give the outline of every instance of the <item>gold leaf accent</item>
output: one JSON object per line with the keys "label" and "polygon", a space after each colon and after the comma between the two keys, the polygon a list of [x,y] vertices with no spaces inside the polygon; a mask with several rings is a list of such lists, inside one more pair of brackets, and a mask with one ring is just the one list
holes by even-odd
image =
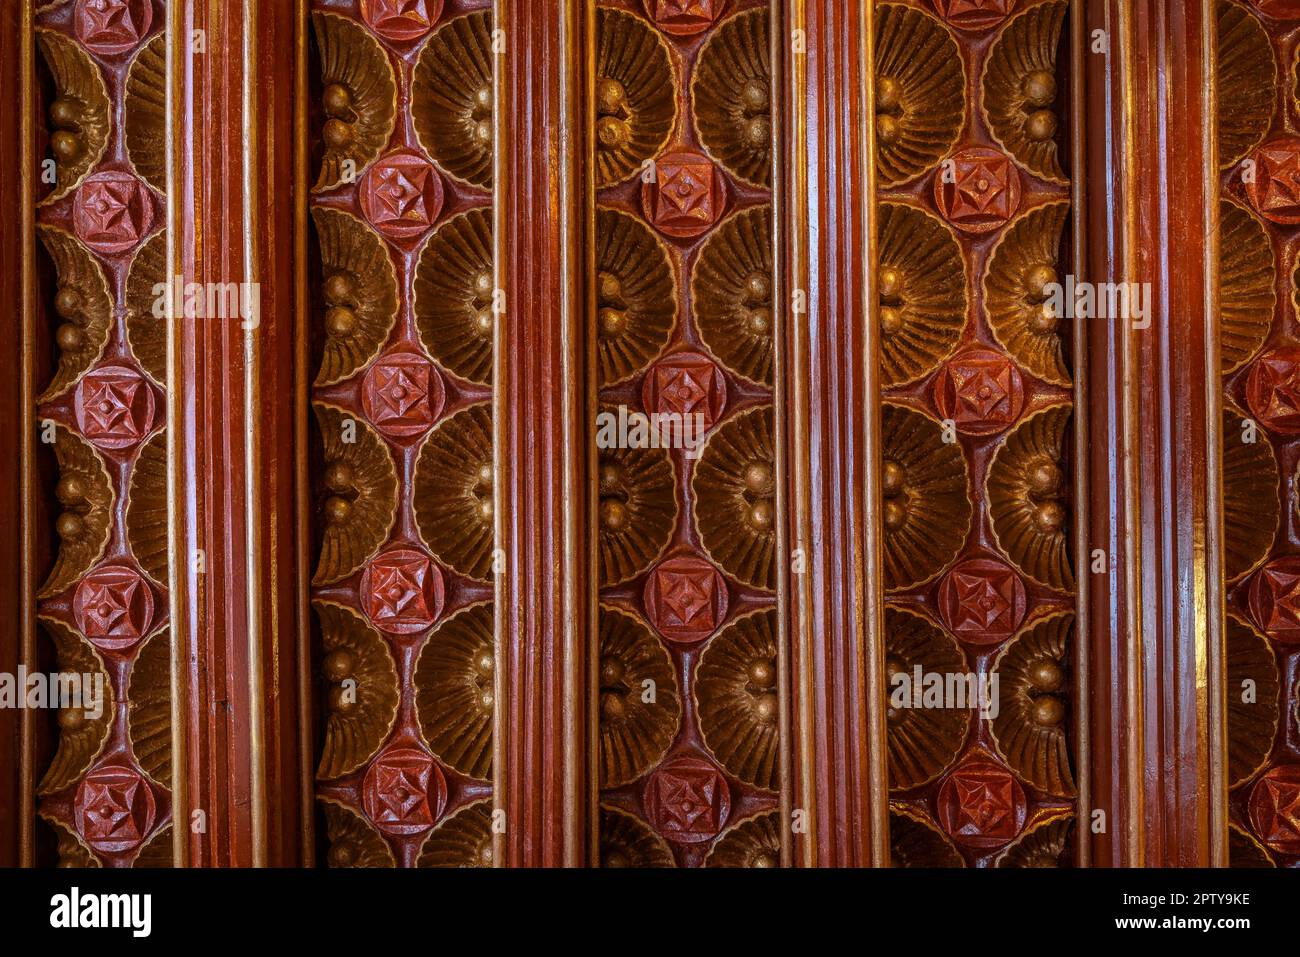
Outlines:
{"label": "gold leaf accent", "polygon": [[774,364],[772,293],[772,222],[770,205],[743,211],[727,219],[708,239],[694,267],[691,290],[696,320],[703,343],[724,365],[750,381],[772,385]]}
{"label": "gold leaf accent", "polygon": [[[954,762],[961,751],[971,720],[971,709],[914,707],[894,708],[892,702],[887,712],[888,777],[891,790],[907,790],[935,780]],[[901,608],[886,607],[885,640],[886,668],[891,682],[887,693],[892,692],[894,674],[906,675],[910,684],[914,677],[914,668],[919,665],[923,673],[962,674],[968,671],[965,655],[955,640],[927,618]]]}
{"label": "gold leaf accent", "polygon": [[1063,591],[1074,589],[1074,575],[1070,563],[1066,513],[1064,467],[1072,409],[1068,404],[1054,405],[1022,420],[997,451],[988,472],[987,491],[993,532],[998,545],[1022,572],[1043,585]]}
{"label": "gold leaf accent", "polygon": [[486,188],[492,185],[492,64],[490,12],[481,11],[450,19],[435,32],[422,51],[413,74],[412,118],[419,142],[437,164],[456,179]]}
{"label": "gold leaf accent", "polygon": [[169,586],[169,536],[167,439],[165,431],[159,431],[152,436],[142,449],[131,474],[126,517],[126,533],[133,555],[140,566],[154,582],[164,587]]}
{"label": "gold leaf accent", "polygon": [[1067,387],[1072,382],[1065,359],[1059,325],[1061,320],[1049,306],[1042,284],[1060,282],[1057,272],[1062,234],[1070,209],[1068,201],[1039,206],[1015,220],[999,240],[990,258],[984,280],[985,306],[991,331],[998,344],[1034,375],[1048,383]]}
{"label": "gold leaf accent", "polygon": [[[1228,753],[1228,787],[1233,788],[1249,779],[1267,763],[1280,721],[1280,678],[1276,661],[1268,640],[1249,625],[1229,614],[1226,646]],[[1253,683],[1256,699],[1248,703],[1242,700],[1242,690],[1247,679]]]}
{"label": "gold leaf accent", "polygon": [[657,357],[669,340],[677,318],[677,293],[672,267],[662,243],[636,218],[615,210],[600,208],[597,212],[597,267],[599,279],[597,290],[598,323],[597,358],[599,385],[603,386],[627,379]]}
{"label": "gold leaf accent", "polygon": [[1219,257],[1220,370],[1225,375],[1238,369],[1254,355],[1268,335],[1277,301],[1274,282],[1275,259],[1267,231],[1252,212],[1224,197],[1220,200]]}
{"label": "gold leaf accent", "polygon": [[396,83],[389,59],[378,41],[358,23],[344,16],[316,11],[312,16],[320,57],[322,87],[341,85],[349,95],[350,105],[336,118],[347,124],[352,132],[347,145],[325,147],[320,174],[312,191],[317,192],[334,188],[342,182],[344,161],[352,160],[357,177],[378,156],[391,137],[396,121]]}
{"label": "gold leaf accent", "polygon": [[[75,331],[80,342],[73,348],[60,350],[58,365],[50,385],[37,401],[43,403],[65,392],[102,357],[109,341],[113,307],[112,297],[107,280],[99,263],[73,235],[55,227],[40,224],[38,231],[43,244],[51,256],[57,281],[56,310],[69,331]],[[66,313],[59,309],[60,304],[70,306]],[[76,301],[65,303],[59,301],[64,298]]]}
{"label": "gold leaf accent", "polygon": [[166,193],[166,159],[165,144],[167,111],[166,92],[165,34],[159,34],[142,49],[130,68],[127,79],[125,105],[125,136],[128,155],[138,174],[159,191]]}
{"label": "gold leaf accent", "polygon": [[349,706],[335,707],[336,702],[330,699],[320,762],[316,776],[323,780],[331,780],[357,770],[379,751],[396,720],[399,701],[398,674],[396,666],[385,642],[354,610],[318,599],[312,603],[321,624],[322,667],[328,679],[340,683],[348,679],[354,681],[354,700]]}
{"label": "gold leaf accent", "polygon": [[330,867],[386,868],[395,867],[397,863],[387,843],[364,819],[351,809],[329,799],[320,799],[326,822],[326,831],[330,846],[326,859]]}
{"label": "gold leaf accent", "polygon": [[595,76],[596,80],[597,119],[595,181],[599,189],[627,179],[639,170],[643,162],[656,156],[667,143],[675,120],[676,104],[674,73],[666,46],[657,33],[636,16],[599,6],[597,13]]}
{"label": "gold leaf accent", "polygon": [[600,521],[599,530],[600,586],[605,587],[626,581],[648,568],[669,543],[678,516],[677,486],[672,463],[667,449],[643,448],[609,448],[599,450]]}
{"label": "gold leaf accent", "polygon": [[772,172],[772,130],[770,116],[771,69],[770,64],[769,13],[764,9],[755,9],[735,16],[724,22],[708,39],[698,55],[691,87],[693,112],[701,142],[707,152],[736,177],[754,186],[770,188]]}
{"label": "gold leaf accent", "polygon": [[439,561],[464,575],[482,581],[488,580],[494,544],[493,501],[493,431],[489,404],[481,403],[466,408],[440,423],[429,435],[420,453],[416,468],[414,495],[414,509],[421,536]]}
{"label": "gold leaf accent", "polygon": [[454,374],[482,385],[491,384],[494,319],[493,296],[492,227],[490,210],[479,208],[454,217],[440,226],[421,252],[415,278],[415,317],[422,344],[433,357]]}
{"label": "gold leaf accent", "polygon": [[1062,857],[1074,825],[1074,815],[1068,814],[1044,820],[1027,830],[996,859],[994,866],[1000,868],[1050,868],[1069,864]]}
{"label": "gold leaf accent", "polygon": [[881,411],[884,507],[884,559],[885,587],[890,590],[914,586],[932,579],[957,556],[965,540],[972,516],[966,463],[958,443],[943,443],[941,426],[925,414],[885,402]]}
{"label": "gold leaf accent", "polygon": [[665,868],[674,867],[675,863],[667,844],[642,821],[618,809],[603,805],[600,809],[599,838],[601,866],[608,868]]}
{"label": "gold leaf accent", "polygon": [[100,717],[91,719],[83,706],[60,710],[58,748],[36,791],[43,795],[58,792],[72,785],[89,769],[109,738],[115,714],[113,684],[102,659],[91,644],[61,622],[44,617],[40,620],[55,648],[58,673],[84,675],[98,675],[102,678],[103,700],[99,703]]}
{"label": "gold leaf accent", "polygon": [[[399,302],[397,274],[384,245],[377,235],[354,216],[340,210],[313,208],[312,215],[318,237],[326,305],[326,335],[321,364],[316,380],[318,386],[330,385],[346,379],[368,364],[379,353],[396,323]],[[349,329],[333,327],[336,321]]]}
{"label": "gold leaf accent", "polygon": [[[681,713],[681,703],[672,662],[663,646],[644,624],[633,616],[613,608],[602,606],[599,617],[600,689],[600,788],[617,787],[634,781],[660,761],[677,732]],[[651,704],[641,700],[645,681],[654,681],[656,700]]]}
{"label": "gold leaf accent", "polygon": [[[397,512],[397,477],[395,465],[385,444],[363,420],[335,407],[316,402],[314,407],[321,435],[327,472],[337,465],[346,473],[346,490],[332,494],[325,502],[326,514],[323,525],[321,555],[312,584],[321,585],[336,582],[355,572],[373,555],[388,537]],[[354,442],[343,442],[344,423],[355,430]],[[338,513],[330,514],[331,505],[338,507]]]}
{"label": "gold leaf accent", "polygon": [[874,47],[877,91],[876,116],[876,165],[881,188],[890,188],[914,180],[945,157],[956,143],[965,120],[965,77],[961,53],[949,30],[933,16],[913,7],[895,3],[877,3]]}
{"label": "gold leaf accent", "polygon": [[1276,102],[1273,94],[1278,82],[1278,66],[1267,31],[1255,16],[1239,3],[1220,0],[1216,4],[1216,114],[1221,170],[1231,168],[1260,143],[1272,125]]}
{"label": "gold leaf accent", "polygon": [[416,668],[416,705],[420,727],[430,748],[441,761],[468,777],[485,780],[491,777],[494,703],[494,611],[489,602],[464,609],[438,626],[422,649]]}
{"label": "gold leaf accent", "polygon": [[170,628],[165,628],[146,641],[132,665],[127,693],[128,705],[128,732],[136,759],[142,768],[153,780],[167,788],[172,785],[171,644]]}
{"label": "gold leaf accent", "polygon": [[883,385],[890,387],[917,380],[933,370],[956,348],[966,321],[966,268],[959,244],[951,229],[930,213],[915,207],[888,202],[879,204],[879,269],[881,344],[880,367]]}
{"label": "gold leaf accent", "polygon": [[775,453],[771,406],[764,406],[736,415],[712,431],[696,466],[692,484],[696,500],[694,510],[703,545],[712,560],[741,581],[756,588],[771,590],[776,585],[774,502]]}
{"label": "gold leaf accent", "polygon": [[60,479],[55,493],[63,510],[57,525],[61,540],[53,569],[37,597],[43,599],[59,594],[92,568],[102,558],[110,538],[114,498],[112,481],[103,460],[89,443],[62,425],[56,425],[54,450],[58,463]]}
{"label": "gold leaf accent", "polygon": [[953,844],[923,813],[902,805],[890,805],[890,859],[892,866],[906,868],[956,868],[965,866],[965,862]]}
{"label": "gold leaf accent", "polygon": [[39,812],[38,817],[53,829],[56,840],[57,866],[61,868],[98,868],[103,865],[88,846],[82,842],[77,834],[62,823],[48,814]]}
{"label": "gold leaf accent", "polygon": [[1026,89],[1026,79],[1031,74],[1045,74],[1055,80],[1058,47],[1067,6],[1063,0],[1050,0],[1031,7],[1008,22],[998,35],[985,61],[982,83],[984,114],[995,141],[1034,174],[1050,182],[1064,184],[1068,182],[1061,165],[1056,136],[1036,138],[1030,134],[1034,116],[1048,112],[1056,120],[1053,104],[1033,101]]}
{"label": "gold leaf accent", "polygon": [[774,811],[747,819],[727,829],[719,838],[706,857],[704,866],[724,868],[774,868],[780,866],[781,837],[780,812]]}
{"label": "gold leaf accent", "polygon": [[1229,823],[1229,868],[1273,868],[1277,866],[1268,852],[1254,837],[1235,825]]}
{"label": "gold leaf accent", "polygon": [[1065,679],[1068,652],[1074,628],[1074,613],[1065,612],[1041,619],[1021,631],[1000,653],[994,663],[993,671],[999,678],[998,691],[1001,706],[991,728],[995,746],[1010,768],[1023,780],[1038,790],[1060,797],[1073,797],[1077,792],[1070,764],[1070,740],[1066,730],[1065,715],[1069,692]]}
{"label": "gold leaf accent", "polygon": [[1224,555],[1224,578],[1230,582],[1241,577],[1267,558],[1280,520],[1280,507],[1278,499],[1278,464],[1270,441],[1263,428],[1255,430],[1254,441],[1249,443],[1242,441],[1241,421],[1248,418],[1229,405],[1224,409],[1222,423],[1223,454],[1221,487],[1223,491]]}
{"label": "gold leaf accent", "polygon": [[76,136],[78,147],[76,159],[66,165],[59,162],[56,185],[44,202],[49,203],[59,199],[73,191],[100,161],[106,152],[111,127],[111,107],[105,83],[97,66],[80,45],[62,34],[51,30],[37,29],[36,41],[53,77],[57,100],[68,101],[76,111],[76,120],[64,129]]}
{"label": "gold leaf accent", "polygon": [[694,684],[701,733],[709,750],[729,772],[744,782],[774,792],[778,785],[779,736],[776,685],[777,668],[776,611],[766,610],[736,620],[709,643],[700,660]]}
{"label": "gold leaf accent", "polygon": [[462,808],[431,832],[422,847],[416,866],[420,868],[440,868],[491,867],[493,862],[492,835],[492,799],[484,799]]}
{"label": "gold leaf accent", "polygon": [[[154,289],[160,283],[167,284],[166,267],[167,230],[163,230],[150,238],[134,257],[129,270],[126,289],[127,337],[133,354],[147,373],[160,385],[166,385],[167,339],[166,318],[154,315],[154,305],[157,299]],[[168,284],[168,295],[174,294]]]}

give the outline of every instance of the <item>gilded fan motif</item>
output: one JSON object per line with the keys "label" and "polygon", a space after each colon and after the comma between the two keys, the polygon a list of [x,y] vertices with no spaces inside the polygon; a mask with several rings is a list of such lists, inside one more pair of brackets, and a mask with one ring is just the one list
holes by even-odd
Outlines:
{"label": "gilded fan motif", "polygon": [[333,779],[357,770],[378,752],[396,719],[399,698],[397,669],[383,639],[354,611],[330,602],[314,601],[313,605],[321,624],[322,648],[321,675],[329,684],[327,699],[328,712],[318,776],[323,779]]}
{"label": "gilded fan motif", "polygon": [[705,867],[734,868],[775,868],[780,866],[781,834],[779,811],[765,814],[750,818],[730,827],[719,839],[706,858]]}
{"label": "gilded fan motif", "polygon": [[597,119],[596,126],[595,186],[601,188],[626,180],[663,149],[674,125],[676,97],[672,70],[667,49],[657,33],[636,16],[602,7],[597,9],[596,61],[595,66]]}
{"label": "gilded fan motif", "polygon": [[125,133],[127,152],[138,174],[157,190],[166,193],[166,155],[165,142],[167,113],[165,72],[166,34],[159,34],[143,48],[130,68],[127,81],[125,108]]}
{"label": "gilded fan motif", "polygon": [[[77,675],[97,675],[102,682],[103,699],[99,701],[82,700],[80,704],[58,709],[57,717],[59,732],[56,754],[36,790],[41,794],[50,794],[71,786],[88,770],[108,739],[115,714],[113,684],[101,658],[90,644],[61,622],[43,617],[41,624],[54,643],[58,673]],[[95,689],[82,687],[83,696],[93,694]],[[92,717],[90,712],[98,712],[98,717]]]}
{"label": "gilded fan motif", "polygon": [[133,662],[127,691],[128,709],[128,729],[136,759],[144,771],[156,782],[167,788],[171,787],[172,766],[171,629],[164,629],[147,640]]}
{"label": "gilded fan motif", "polygon": [[704,547],[713,561],[741,581],[756,588],[774,589],[776,581],[775,556],[775,452],[771,407],[765,406],[736,415],[712,431],[696,467],[693,482],[696,521]]}
{"label": "gilded fan motif", "polygon": [[168,585],[169,551],[169,518],[167,494],[167,443],[165,431],[159,431],[150,438],[141,451],[131,474],[126,517],[126,534],[136,561],[154,582],[163,586]]}
{"label": "gilded fan motif", "polygon": [[770,386],[773,380],[772,252],[771,247],[772,222],[770,206],[763,206],[743,211],[729,218],[709,237],[695,266],[691,287],[696,323],[705,345],[723,364],[751,381]]}
{"label": "gilded fan motif", "polygon": [[1280,684],[1277,663],[1267,639],[1246,623],[1230,615],[1227,629],[1226,682],[1228,741],[1228,787],[1232,788],[1250,778],[1267,763],[1280,720],[1279,694]]}
{"label": "gilded fan motif", "polygon": [[601,386],[625,380],[658,356],[669,340],[677,318],[676,286],[671,265],[663,245],[641,221],[622,212],[602,208],[597,210],[597,364]]}
{"label": "gilded fan motif", "polygon": [[921,813],[904,806],[891,806],[889,818],[890,842],[890,861],[893,866],[907,868],[953,868],[965,866],[965,862],[949,838],[945,835]]}
{"label": "gilded fan motif", "polygon": [[322,131],[324,147],[320,173],[313,191],[329,190],[341,184],[349,170],[358,181],[364,168],[377,157],[390,138],[396,121],[396,83],[388,58],[379,42],[363,27],[349,18],[330,13],[316,12],[313,16],[313,24],[319,49],[324,108],[328,116]]}
{"label": "gilded fan motif", "polygon": [[385,840],[354,811],[328,799],[322,801],[329,846],[327,860],[330,867],[389,868],[396,866],[396,861]]}
{"label": "gilded fan motif", "polygon": [[36,597],[47,598],[59,594],[90,570],[102,557],[110,537],[114,494],[109,473],[98,453],[82,437],[58,424],[53,445],[58,464],[60,477],[55,492],[61,511],[54,526],[61,541],[53,569]]}
{"label": "gilded fan motif", "polygon": [[425,46],[414,71],[411,110],[415,129],[420,143],[437,164],[454,177],[480,187],[490,188],[492,180],[493,111],[491,29],[489,11],[480,11],[451,19],[440,27]]}
{"label": "gilded fan motif", "polygon": [[1219,273],[1218,300],[1220,319],[1220,370],[1225,375],[1238,369],[1252,357],[1267,337],[1277,301],[1274,283],[1275,259],[1270,240],[1264,225],[1249,210],[1224,197],[1219,203]]}
{"label": "gilded fan motif", "polygon": [[478,779],[488,779],[491,773],[494,702],[494,617],[491,603],[470,606],[438,626],[422,649],[416,668],[415,680],[417,713],[426,742],[439,759],[464,775]]}
{"label": "gilded fan motif", "polygon": [[49,103],[50,145],[57,167],[57,182],[45,202],[52,202],[69,194],[101,160],[107,147],[111,122],[110,103],[104,82],[96,65],[80,45],[62,34],[51,30],[37,29],[36,39],[44,60],[53,76],[56,97]]}
{"label": "gilded fan motif", "polygon": [[645,824],[631,814],[603,805],[600,809],[600,823],[599,846],[601,850],[601,866],[607,868],[662,868],[673,867],[675,862],[666,843]]}
{"label": "gilded fan motif", "polygon": [[681,704],[672,664],[662,644],[639,619],[611,607],[602,607],[599,626],[600,784],[602,788],[617,787],[635,780],[660,761],[677,731],[681,712]]}
{"label": "gilded fan motif", "polygon": [[770,102],[771,77],[767,10],[755,9],[732,17],[711,35],[699,55],[691,87],[694,115],[702,144],[710,154],[738,178],[754,186],[770,187],[772,174]]}
{"label": "gilded fan motif", "polygon": [[55,331],[55,341],[59,348],[58,366],[48,387],[38,401],[45,402],[65,392],[102,357],[109,340],[113,303],[107,280],[99,263],[78,240],[58,227],[39,225],[38,233],[53,262],[57,284],[53,304],[61,323]]}
{"label": "gilded fan motif", "polygon": [[1278,82],[1278,65],[1267,32],[1256,16],[1240,3],[1220,0],[1216,4],[1216,112],[1220,169],[1230,169],[1259,144],[1271,127],[1276,104],[1274,95]]}
{"label": "gilded fan motif", "polygon": [[651,448],[609,448],[601,450],[599,461],[599,537],[600,583],[602,587],[626,581],[648,568],[662,552],[670,540],[678,512],[674,471],[668,450]]}
{"label": "gilded fan motif", "polygon": [[1062,859],[1074,825],[1074,817],[1070,814],[1049,819],[1030,828],[996,859],[994,866],[1001,868],[1048,868],[1061,866],[1069,862]]}
{"label": "gilded fan motif", "polygon": [[481,800],[462,808],[431,832],[422,847],[416,866],[423,868],[456,868],[471,867],[485,868],[493,866],[492,800]]}
{"label": "gilded fan motif", "polygon": [[414,510],[421,535],[440,562],[471,578],[487,580],[491,566],[494,537],[493,506],[493,444],[491,415],[488,404],[478,404],[464,409],[442,423],[429,435],[419,456],[415,474]]}
{"label": "gilded fan motif", "polygon": [[1223,446],[1222,471],[1224,542],[1224,573],[1226,581],[1233,581],[1247,573],[1266,558],[1280,521],[1280,508],[1277,491],[1278,464],[1270,440],[1262,428],[1252,427],[1249,434],[1242,429],[1247,417],[1225,403],[1221,431]]}
{"label": "gilded fan motif", "polygon": [[744,782],[774,792],[778,785],[779,730],[778,725],[776,611],[768,610],[737,619],[709,643],[700,660],[695,679],[695,692],[701,732],[710,751],[729,772]]}
{"label": "gilded fan motif", "polygon": [[482,385],[490,385],[492,374],[492,351],[494,327],[491,217],[489,209],[477,208],[452,218],[440,226],[421,252],[414,282],[416,322],[423,347],[442,365],[456,375]]}
{"label": "gilded fan motif", "polygon": [[166,255],[167,231],[163,230],[151,237],[136,254],[129,269],[126,288],[127,338],[132,351],[142,368],[161,386],[166,383],[167,329],[165,316],[156,315],[155,309],[165,310],[165,303],[159,304],[155,290],[159,284],[169,285],[166,274]]}
{"label": "gilded fan motif", "polygon": [[314,407],[322,441],[325,466],[322,478],[326,495],[322,506],[324,517],[320,558],[313,583],[318,585],[336,582],[356,571],[387,539],[397,512],[397,478],[394,464],[386,445],[365,422],[336,407],[316,402]]}

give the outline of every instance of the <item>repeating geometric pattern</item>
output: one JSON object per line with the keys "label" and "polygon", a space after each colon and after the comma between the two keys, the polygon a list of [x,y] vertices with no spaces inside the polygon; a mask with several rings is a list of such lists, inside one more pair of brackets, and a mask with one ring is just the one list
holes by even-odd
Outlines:
{"label": "repeating geometric pattern", "polygon": [[1216,4],[1218,40],[1217,74],[1220,154],[1219,314],[1224,394],[1222,419],[1225,580],[1228,623],[1226,643],[1230,864],[1236,867],[1300,865],[1300,593],[1300,500],[1295,479],[1300,458],[1300,354],[1297,341],[1297,264],[1300,253],[1300,126],[1295,105],[1295,24],[1260,14],[1268,5],[1222,0]]}
{"label": "repeating geometric pattern", "polygon": [[1072,414],[1070,320],[1048,302],[1054,285],[1071,270],[1062,247],[1071,198],[1061,131],[1065,99],[1057,88],[1059,38],[1068,28],[1066,2],[920,2],[876,2],[875,123],[879,191],[877,302],[881,336],[883,553],[892,861],[899,866],[1018,866],[1069,863],[1073,820],[1074,580],[1071,522]]}
{"label": "repeating geometric pattern", "polygon": [[53,360],[47,381],[38,382],[37,421],[42,424],[38,453],[58,477],[46,507],[53,520],[46,539],[51,557],[36,609],[59,672],[89,675],[101,682],[102,696],[94,701],[94,683],[84,689],[89,697],[57,711],[57,731],[38,790],[38,815],[50,827],[59,864],[78,866],[148,866],[171,861],[169,580],[164,524],[157,525],[158,460],[165,462],[165,394],[154,374],[153,356],[165,341],[165,323],[153,309],[158,296],[133,304],[129,280],[163,240],[166,200],[161,190],[162,74],[156,69],[166,5],[133,3],[48,6],[36,14],[38,68],[49,94],[38,114],[44,157],[53,162],[54,182],[38,177],[37,231],[45,257],[38,334],[48,336]]}
{"label": "repeating geometric pattern", "polygon": [[776,468],[772,414],[773,324],[771,238],[771,76],[768,5],[758,0],[683,3],[612,0],[597,5],[596,68],[597,301],[596,334],[601,411],[678,427],[669,448],[619,448],[599,439],[601,862],[605,866],[769,866],[779,863],[775,523]]}
{"label": "repeating geometric pattern", "polygon": [[320,106],[310,210],[319,250],[311,340],[318,372],[313,391],[321,465],[316,475],[321,550],[312,593],[318,628],[316,663],[325,730],[317,774],[317,795],[324,813],[330,866],[483,866],[491,864],[491,734],[494,709],[493,591],[490,581],[493,488],[490,399],[493,311],[491,245],[492,94],[490,4],[484,0],[407,3],[367,0],[358,4],[312,3],[312,27],[320,71],[315,92]]}

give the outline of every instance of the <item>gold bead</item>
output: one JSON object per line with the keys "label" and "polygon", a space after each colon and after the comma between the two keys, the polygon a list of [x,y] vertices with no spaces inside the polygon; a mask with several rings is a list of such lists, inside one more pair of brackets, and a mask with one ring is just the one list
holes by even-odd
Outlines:
{"label": "gold bead", "polygon": [[1037,698],[1033,706],[1033,721],[1040,726],[1053,726],[1058,724],[1064,719],[1065,709],[1059,698],[1050,695]]}
{"label": "gold bead", "polygon": [[883,463],[882,474],[882,492],[885,497],[890,498],[898,496],[904,491],[906,476],[905,471],[900,464],[890,458]]}
{"label": "gold bead", "polygon": [[68,511],[61,513],[56,521],[56,532],[62,540],[71,540],[79,538],[83,534],[85,527],[84,521],[78,513]]}
{"label": "gold bead", "polygon": [[876,90],[876,112],[887,113],[898,110],[901,106],[901,96],[902,88],[898,81],[890,77],[881,77],[877,79]]}
{"label": "gold bead", "polygon": [[756,494],[764,494],[771,491],[773,484],[773,469],[769,463],[755,460],[749,463],[744,469],[743,480],[747,489]]}
{"label": "gold bead", "polygon": [[879,311],[881,332],[885,335],[893,335],[898,333],[904,326],[902,311],[891,306],[882,306]]}
{"label": "gold bead", "polygon": [[61,286],[57,289],[54,301],[55,310],[64,318],[73,318],[81,307],[81,295],[75,288],[68,286]]}
{"label": "gold bead", "polygon": [[325,656],[322,662],[322,671],[326,678],[334,682],[340,682],[353,676],[357,663],[355,654],[346,649],[336,649]]}
{"label": "gold bead", "polygon": [[325,500],[324,508],[327,519],[335,524],[345,522],[350,515],[352,508],[351,504],[348,500],[338,496],[332,496]]}
{"label": "gold bead", "polygon": [[50,103],[49,110],[50,123],[55,127],[65,129],[74,129],[79,124],[81,117],[81,108],[77,101],[69,97],[58,97]]}
{"label": "gold bead", "polygon": [[899,139],[901,131],[900,124],[896,118],[887,114],[878,114],[876,118],[876,128],[877,136],[880,142],[887,145],[895,142]]}
{"label": "gold bead", "polygon": [[323,285],[324,298],[332,305],[343,305],[353,297],[353,283],[351,278],[347,273],[339,272],[329,276]]}
{"label": "gold bead", "polygon": [[615,498],[607,498],[600,501],[600,518],[602,526],[611,531],[620,531],[627,526],[629,518],[629,512],[624,502]]}
{"label": "gold bead", "polygon": [[81,154],[81,142],[77,135],[66,130],[57,130],[50,135],[50,149],[58,161],[65,163],[75,160]]}
{"label": "gold bead", "polygon": [[358,324],[356,313],[350,308],[346,306],[333,306],[327,311],[325,319],[327,334],[337,338],[345,338],[350,336],[356,331]]}
{"label": "gold bead", "polygon": [[333,149],[342,149],[351,144],[354,138],[354,132],[351,125],[344,121],[337,118],[331,118],[325,122],[322,132],[323,138],[327,146]]}
{"label": "gold bead", "polygon": [[1036,141],[1045,141],[1050,139],[1055,135],[1057,127],[1057,117],[1049,110],[1037,110],[1028,116],[1025,127],[1026,133],[1029,138]]}
{"label": "gold bead", "polygon": [[1063,683],[1064,677],[1059,663],[1052,659],[1044,657],[1033,662],[1028,670],[1028,678],[1031,684],[1040,691],[1051,692],[1059,690]]}
{"label": "gold bead", "polygon": [[347,87],[338,83],[334,83],[325,87],[323,92],[322,101],[326,112],[334,117],[345,117],[352,109],[352,95]]}
{"label": "gold bead", "polygon": [[1052,103],[1055,99],[1057,91],[1056,79],[1051,72],[1044,70],[1035,70],[1027,74],[1022,81],[1022,91],[1028,104],[1037,107],[1045,107]]}

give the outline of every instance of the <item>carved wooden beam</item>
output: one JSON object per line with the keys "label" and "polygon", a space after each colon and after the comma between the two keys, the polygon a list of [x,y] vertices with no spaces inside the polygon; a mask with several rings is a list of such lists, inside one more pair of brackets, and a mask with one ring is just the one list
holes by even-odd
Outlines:
{"label": "carved wooden beam", "polygon": [[874,130],[865,108],[873,98],[872,56],[873,6],[869,1],[828,4],[786,0],[774,41],[774,60],[781,70],[782,148],[778,176],[782,222],[777,301],[783,302],[783,357],[778,378],[787,412],[779,426],[789,483],[781,565],[788,570],[787,605],[793,695],[790,720],[794,774],[792,808],[807,818],[795,838],[795,863],[805,866],[884,866],[888,859],[888,800],[886,795],[883,660],[883,598],[879,569],[880,531],[878,365],[874,239],[875,208]]}
{"label": "carved wooden beam", "polygon": [[1088,754],[1091,783],[1083,860],[1097,866],[1217,866],[1227,864],[1224,691],[1223,528],[1220,505],[1219,321],[1215,307],[1218,204],[1214,83],[1214,5],[1213,1],[1086,4],[1088,43],[1105,42],[1105,51],[1087,53],[1086,103],[1116,105],[1090,112],[1086,130],[1087,281],[1150,284],[1150,313],[1144,318],[1090,318],[1081,325],[1091,365],[1081,399],[1087,402],[1090,447],[1080,466],[1087,470],[1093,494],[1087,545],[1104,552],[1104,573],[1090,574],[1087,644],[1091,649]]}
{"label": "carved wooden beam", "polygon": [[[202,315],[182,297],[171,304],[168,365],[171,435],[169,476],[172,499],[173,612],[176,628],[174,746],[182,840],[176,843],[176,863],[195,866],[255,866],[296,863],[311,834],[300,802],[303,783],[297,732],[308,715],[299,712],[298,666],[306,636],[295,538],[300,490],[295,462],[295,405],[280,399],[294,388],[295,317],[305,312],[294,284],[294,210],[283,184],[293,181],[293,152],[278,147],[292,136],[294,102],[280,91],[293,89],[304,40],[302,6],[245,0],[234,4],[171,3],[167,38],[172,110],[167,141],[172,207],[167,275],[200,285]],[[216,299],[209,293],[234,289],[238,299]]]}
{"label": "carved wooden beam", "polygon": [[494,3],[495,51],[494,284],[503,309],[496,317],[494,418],[495,444],[494,486],[498,563],[496,594],[497,705],[494,746],[495,806],[505,817],[496,835],[495,858],[498,866],[583,866],[593,849],[591,683],[594,602],[591,571],[591,430],[587,395],[592,353],[586,328],[591,215],[586,157],[590,154],[587,5],[577,0],[524,0]]}

